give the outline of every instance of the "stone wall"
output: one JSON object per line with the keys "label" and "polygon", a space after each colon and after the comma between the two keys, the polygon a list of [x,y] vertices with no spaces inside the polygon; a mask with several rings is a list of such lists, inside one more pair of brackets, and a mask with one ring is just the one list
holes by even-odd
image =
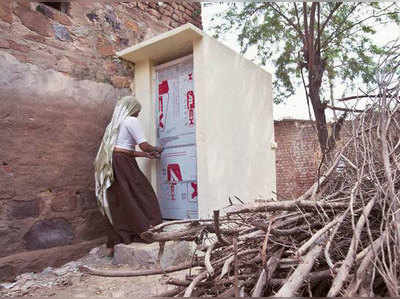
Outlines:
{"label": "stone wall", "polygon": [[278,146],[276,153],[276,178],[278,198],[283,199],[294,199],[301,195],[313,184],[317,177],[317,170],[319,166],[320,157],[320,153],[316,130],[313,125],[313,122],[305,120],[289,120],[275,121],[275,140]]}
{"label": "stone wall", "polygon": [[96,1],[78,0],[67,2],[60,7],[22,0],[0,2],[0,106],[0,254],[0,280],[12,279],[17,273],[39,270],[47,266],[56,266],[85,253],[90,248],[104,242],[105,223],[96,206],[92,164],[105,127],[108,121],[116,99],[131,92],[129,88],[133,80],[131,67],[113,56],[117,51],[188,22],[201,28],[201,8],[199,3],[189,2]]}
{"label": "stone wall", "polygon": [[20,62],[37,64],[45,69],[51,68],[77,79],[85,79],[113,84],[116,88],[129,87],[131,79],[130,72],[114,55],[115,51],[128,47],[162,32],[172,29],[188,22],[201,28],[201,9],[200,4],[187,1],[175,2],[113,1],[88,1],[82,0],[70,1],[66,14],[41,3],[24,0],[0,1],[0,31],[1,35],[0,48],[16,57]]}

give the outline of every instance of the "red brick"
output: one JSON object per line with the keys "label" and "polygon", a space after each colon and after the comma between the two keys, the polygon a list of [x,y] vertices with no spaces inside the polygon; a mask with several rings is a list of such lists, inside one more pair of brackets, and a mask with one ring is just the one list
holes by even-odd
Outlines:
{"label": "red brick", "polygon": [[129,28],[127,29],[133,30],[131,31],[137,32],[139,31],[139,27],[137,23],[133,21],[129,20],[128,19],[125,23],[125,26]]}
{"label": "red brick", "polygon": [[170,26],[172,26],[174,28],[178,27],[182,24],[180,24],[174,21],[172,21],[170,22]]}
{"label": "red brick", "polygon": [[157,10],[153,9],[147,9],[147,12],[151,15],[157,17],[155,18],[160,18],[161,16],[161,15]]}
{"label": "red brick", "polygon": [[163,15],[161,17],[161,21],[165,24],[169,26],[171,22],[171,18],[167,16]]}
{"label": "red brick", "polygon": [[172,13],[174,10],[174,8],[168,3],[164,3],[166,4],[162,7],[163,9]]}
{"label": "red brick", "polygon": [[139,1],[138,3],[138,7],[142,10],[146,10],[147,7],[146,4],[142,3],[144,2]]}
{"label": "red brick", "polygon": [[106,61],[104,64],[104,68],[106,72],[110,74],[114,74],[117,70],[118,68],[117,64],[116,64],[111,61]]}
{"label": "red brick", "polygon": [[155,2],[149,2],[148,5],[150,7],[156,9],[158,8],[158,4]]}
{"label": "red brick", "polygon": [[186,1],[182,1],[182,3],[181,3],[187,10],[192,11],[194,10],[192,5]]}
{"label": "red brick", "polygon": [[173,13],[173,10],[162,9],[161,11],[160,9],[160,11],[163,16],[167,16],[171,17]]}
{"label": "red brick", "polygon": [[172,15],[172,19],[176,21],[181,23],[185,22],[185,21],[180,14],[175,13]]}
{"label": "red brick", "polygon": [[316,177],[316,170],[318,166],[317,161],[315,156],[319,149],[316,134],[310,122],[304,121],[298,121],[289,120],[285,121],[275,122],[275,139],[278,144],[278,148],[276,152],[277,190],[278,194],[290,198],[295,198],[299,196],[311,186]]}
{"label": "red brick", "polygon": [[187,15],[192,17],[193,15],[193,11],[186,9],[185,8],[185,12],[184,10],[185,14],[187,14]]}

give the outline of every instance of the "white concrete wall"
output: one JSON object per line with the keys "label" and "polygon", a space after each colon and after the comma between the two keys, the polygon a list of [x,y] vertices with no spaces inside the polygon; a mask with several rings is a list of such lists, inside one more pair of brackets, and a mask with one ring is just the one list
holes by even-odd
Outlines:
{"label": "white concrete wall", "polygon": [[[272,90],[271,75],[229,48],[203,33],[201,38],[196,37],[193,41],[194,73],[194,88],[196,99],[196,107],[195,111],[197,120],[196,129],[198,181],[199,214],[200,218],[210,217],[214,209],[222,208],[228,204],[228,197],[235,195],[246,201],[270,198],[275,190],[275,151],[271,148],[271,144],[274,139],[273,133],[272,102]],[[135,89],[136,95],[143,105],[143,111],[140,117],[144,126],[148,141],[154,145],[156,141],[155,100],[152,63],[149,58],[141,61],[136,61],[135,74]],[[154,190],[157,190],[156,172],[157,162],[143,159],[138,159],[140,167],[153,185]],[[168,50],[160,46],[168,55],[172,55]]]}
{"label": "white concrete wall", "polygon": [[194,40],[194,79],[196,100],[198,173],[198,182],[199,214],[201,218],[209,217],[213,210],[228,205],[228,196],[235,195],[245,201],[270,198],[275,188],[275,154],[271,147],[271,142],[274,138],[273,133],[272,100],[272,90],[271,75],[262,69],[235,52],[205,34],[202,39]]}
{"label": "white concrete wall", "polygon": [[[137,98],[142,105],[142,110],[139,116],[139,118],[144,129],[147,140],[150,144],[154,145],[156,141],[156,128],[154,107],[152,73],[152,62],[149,60],[144,60],[135,64],[135,94]],[[152,184],[155,191],[157,190],[156,185],[156,177],[155,173],[157,161],[141,158],[137,158],[137,161],[140,168]]]}

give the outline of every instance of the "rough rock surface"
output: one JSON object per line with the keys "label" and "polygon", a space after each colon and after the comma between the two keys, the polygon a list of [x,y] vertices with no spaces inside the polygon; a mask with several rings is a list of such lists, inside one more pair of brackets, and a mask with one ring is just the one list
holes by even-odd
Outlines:
{"label": "rough rock surface", "polygon": [[[50,68],[66,73],[75,78],[111,83],[117,88],[121,88],[121,80],[112,80],[112,76],[120,76],[132,79],[131,71],[120,61],[114,57],[117,51],[189,22],[201,28],[201,7],[198,2],[188,1],[173,2],[111,1],[102,0],[94,2],[83,0],[69,1],[69,8],[66,13],[39,2],[19,0],[17,1],[1,1],[0,6],[0,34],[1,38],[0,47],[17,58],[21,62],[32,63],[46,69]],[[106,68],[110,63],[114,66],[112,70]],[[70,66],[66,66],[68,60],[72,62]],[[130,84],[123,83],[123,88]],[[59,64],[60,59],[64,62]]]}
{"label": "rough rock surface", "polygon": [[[159,244],[157,243],[148,244],[140,243],[134,243],[130,244],[119,244],[115,246],[115,251],[113,259],[113,263],[117,265],[120,264],[126,264],[131,266],[134,268],[150,268],[158,265],[158,260]],[[192,247],[192,242],[167,242],[165,245],[164,252],[160,260],[161,267],[165,268],[168,267],[178,265],[183,263],[190,262]]]}
{"label": "rough rock surface", "polygon": [[[15,281],[0,283],[0,297],[52,297],[57,296],[57,298],[84,298],[102,296],[109,298],[120,297],[127,298],[131,297],[142,298],[147,298],[162,293],[175,287],[164,283],[170,277],[184,279],[187,274],[189,274],[189,269],[166,275],[157,275],[137,277],[106,277],[92,276],[79,272],[79,266],[84,265],[102,269],[130,269],[132,266],[120,265],[113,265],[111,257],[107,257],[104,245],[92,249],[89,254],[77,260],[69,262],[58,268],[48,267],[37,273],[28,272],[17,276]],[[194,274],[195,270],[190,272]]]}
{"label": "rough rock surface", "polygon": [[30,250],[43,249],[59,246],[67,245],[71,244],[74,237],[71,224],[62,218],[56,218],[48,220],[42,220],[34,224],[28,232],[24,235],[23,239],[25,243],[25,248]]}
{"label": "rough rock surface", "polygon": [[[57,10],[57,5],[47,5],[43,2],[21,0],[5,1],[0,2],[0,166],[0,279],[11,279],[23,271],[37,271],[47,266],[56,266],[82,254],[92,246],[85,242],[104,236],[106,228],[103,217],[97,209],[94,193],[93,162],[99,144],[117,98],[130,93],[129,87],[133,86],[132,67],[115,57],[115,52],[183,24],[190,22],[201,28],[201,4],[190,1],[171,2],[115,1],[101,0],[97,1],[75,0],[63,4],[64,9]],[[64,224],[58,224],[54,226],[61,218]]]}
{"label": "rough rock surface", "polygon": [[[102,216],[97,208],[94,194],[93,171],[93,160],[108,117],[117,98],[128,93],[127,89],[116,89],[109,84],[74,79],[51,69],[46,70],[31,64],[23,64],[10,54],[0,52],[0,62],[2,69],[0,76],[0,140],[2,156],[0,163],[0,184],[2,188],[0,196],[0,245],[2,249],[0,257],[12,256],[28,250],[34,250],[77,243],[103,236],[106,228]],[[33,267],[37,267],[37,262],[25,261]],[[47,265],[48,261],[43,255],[42,266]],[[0,259],[0,266],[7,266]],[[8,269],[5,273],[14,273]]]}

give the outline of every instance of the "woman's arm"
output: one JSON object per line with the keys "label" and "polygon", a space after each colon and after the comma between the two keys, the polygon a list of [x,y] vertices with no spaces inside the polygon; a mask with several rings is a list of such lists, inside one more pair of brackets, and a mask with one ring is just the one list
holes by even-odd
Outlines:
{"label": "woman's arm", "polygon": [[133,151],[134,158],[135,157],[140,157],[151,158],[150,154],[145,152],[139,151]]}
{"label": "woman's arm", "polygon": [[147,142],[143,142],[139,144],[140,149],[145,152],[149,153],[152,152],[156,152],[160,153],[164,150],[163,149],[161,146],[157,146],[157,147],[151,145]]}
{"label": "woman's arm", "polygon": [[145,152],[139,151],[130,150],[122,149],[118,149],[118,151],[126,153],[133,157],[143,157],[151,159],[159,158],[159,154],[158,157],[156,154],[152,153]]}

